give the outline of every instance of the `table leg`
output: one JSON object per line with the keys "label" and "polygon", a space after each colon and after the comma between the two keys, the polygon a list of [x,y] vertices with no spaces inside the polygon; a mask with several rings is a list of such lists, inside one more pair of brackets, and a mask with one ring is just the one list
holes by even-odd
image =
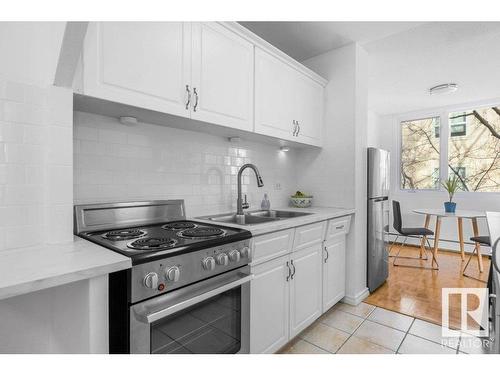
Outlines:
{"label": "table leg", "polygon": [[[423,254],[425,253],[425,244],[427,237],[428,236],[423,236],[421,241],[420,252],[420,258],[423,258]],[[429,227],[430,219],[430,215],[426,215],[425,218],[425,222],[424,227],[427,228]]]}
{"label": "table leg", "polygon": [[[479,272],[483,272],[483,265],[481,252],[480,245],[477,241],[475,245],[476,249],[476,252],[478,259]],[[479,233],[477,220],[476,218],[472,218],[472,223],[474,236],[479,236]]]}
{"label": "table leg", "polygon": [[460,216],[458,219],[457,217],[458,227],[458,231],[460,247],[462,261],[466,260],[465,259],[464,245],[463,230],[463,220]]}
{"label": "table leg", "polygon": [[433,258],[432,265],[435,261],[437,265],[437,256],[439,241],[440,236],[441,218],[440,216],[436,216],[435,239],[434,237],[434,241]]}

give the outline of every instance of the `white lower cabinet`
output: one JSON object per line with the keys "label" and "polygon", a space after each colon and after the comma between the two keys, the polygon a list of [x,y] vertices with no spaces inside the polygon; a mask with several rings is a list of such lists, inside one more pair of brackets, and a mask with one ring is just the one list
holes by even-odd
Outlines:
{"label": "white lower cabinet", "polygon": [[279,349],[320,316],[321,312],[321,245],[316,245],[292,254],[278,258],[255,267],[251,270],[255,278],[251,281],[250,292],[251,299],[250,306],[250,353],[272,353]]}
{"label": "white lower cabinet", "polygon": [[251,300],[250,305],[250,353],[273,353],[286,344],[289,340],[289,285],[287,278],[289,271],[287,264],[289,264],[289,256],[287,255],[265,263],[253,268],[254,278],[251,282],[250,291]]}
{"label": "white lower cabinet", "polygon": [[318,318],[321,314],[321,296],[322,292],[321,265],[321,259],[322,251],[321,244],[317,244],[293,254],[290,262],[292,270],[292,274],[290,282],[290,340]]}
{"label": "white lower cabinet", "polygon": [[342,299],[345,295],[345,279],[346,275],[345,271],[346,257],[346,249],[345,234],[338,234],[334,239],[325,242],[324,246],[323,263],[323,277],[322,314]]}
{"label": "white lower cabinet", "polygon": [[327,221],[319,222],[267,234],[253,238],[253,249],[254,257],[251,269],[254,277],[250,284],[250,353],[274,353],[311,324],[320,316],[345,296],[346,238],[349,229],[350,217],[346,216]]}

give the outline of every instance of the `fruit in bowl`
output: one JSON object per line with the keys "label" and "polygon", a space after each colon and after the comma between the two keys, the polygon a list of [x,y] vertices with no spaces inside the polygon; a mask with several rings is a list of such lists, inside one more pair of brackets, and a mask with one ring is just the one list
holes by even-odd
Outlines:
{"label": "fruit in bowl", "polygon": [[313,196],[304,193],[300,191],[298,191],[293,195],[290,197],[291,201],[294,207],[303,208],[309,207],[313,204],[312,203]]}

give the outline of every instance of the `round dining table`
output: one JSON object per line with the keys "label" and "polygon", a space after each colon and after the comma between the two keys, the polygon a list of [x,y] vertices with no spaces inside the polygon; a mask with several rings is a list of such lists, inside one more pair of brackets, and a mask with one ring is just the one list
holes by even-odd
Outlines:
{"label": "round dining table", "polygon": [[[464,241],[463,234],[463,219],[471,219],[473,233],[475,237],[479,236],[479,232],[477,220],[479,218],[486,218],[486,213],[482,211],[466,210],[456,210],[456,212],[452,213],[445,212],[444,209],[422,208],[420,209],[414,209],[413,212],[420,214],[425,215],[425,223],[424,221],[425,229],[429,227],[431,217],[436,216],[436,222],[434,234],[434,246],[433,250],[434,256],[437,260],[437,255],[440,236],[441,222],[442,218],[457,218],[458,234],[462,261],[465,261]],[[480,272],[483,272],[483,265],[480,247],[480,244],[476,242],[475,246],[477,251],[478,265]],[[421,252],[424,247],[426,237],[423,237],[421,243]]]}

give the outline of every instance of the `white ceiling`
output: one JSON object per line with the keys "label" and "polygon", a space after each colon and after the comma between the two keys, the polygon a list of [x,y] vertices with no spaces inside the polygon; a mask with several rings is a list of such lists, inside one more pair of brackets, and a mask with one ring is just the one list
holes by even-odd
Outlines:
{"label": "white ceiling", "polygon": [[298,61],[302,61],[312,57],[354,42],[362,44],[390,36],[396,33],[402,32],[422,24],[422,22],[239,22],[239,23],[264,39]]}
{"label": "white ceiling", "polygon": [[[286,53],[300,61],[356,41],[365,48],[369,54],[369,108],[379,114],[393,114],[491,99],[500,98],[500,22],[434,22],[430,23],[416,22],[239,22]],[[452,94],[440,96],[429,96],[428,89],[433,86],[449,82],[457,83],[460,89]]]}
{"label": "white ceiling", "polygon": [[[394,114],[491,99],[500,98],[500,22],[489,23],[483,22],[455,22],[451,23],[440,22],[425,24],[402,33],[363,45],[369,54],[369,108],[379,114]],[[429,96],[428,89],[433,86],[450,82],[459,84],[458,92],[440,96]]]}

